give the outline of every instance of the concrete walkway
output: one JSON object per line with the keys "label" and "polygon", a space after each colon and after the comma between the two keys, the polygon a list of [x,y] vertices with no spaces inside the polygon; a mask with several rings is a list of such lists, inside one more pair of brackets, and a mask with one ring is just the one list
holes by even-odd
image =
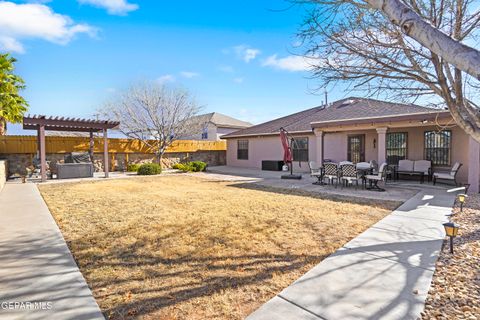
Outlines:
{"label": "concrete walkway", "polygon": [[423,308],[444,236],[442,223],[446,221],[454,202],[455,192],[428,189],[420,192],[397,209],[323,261],[252,314],[247,319],[251,320],[286,319],[418,319]]}
{"label": "concrete walkway", "polygon": [[73,319],[79,320],[86,319],[104,319],[102,314],[75,262],[59,230],[37,188],[34,184],[7,183],[0,193],[0,319],[60,319],[64,320]]}

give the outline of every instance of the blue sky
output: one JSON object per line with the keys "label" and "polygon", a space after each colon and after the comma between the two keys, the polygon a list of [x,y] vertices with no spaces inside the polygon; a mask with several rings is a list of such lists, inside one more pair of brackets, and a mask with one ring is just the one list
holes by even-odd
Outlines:
{"label": "blue sky", "polygon": [[[29,113],[83,117],[91,117],[104,102],[133,83],[145,80],[152,80],[186,88],[192,91],[206,112],[216,111],[254,123],[258,123],[320,104],[324,95],[313,95],[312,90],[316,85],[305,69],[306,62],[292,54],[302,52],[294,46],[297,42],[295,35],[304,16],[304,8],[291,6],[288,1],[261,1],[247,0],[227,1],[103,0],[53,0],[49,1],[0,1],[0,51],[11,51],[18,60],[17,71],[26,81],[28,88],[23,92],[30,104]],[[340,89],[329,93],[329,100],[341,99],[345,95]],[[10,124],[8,134],[29,134]]]}

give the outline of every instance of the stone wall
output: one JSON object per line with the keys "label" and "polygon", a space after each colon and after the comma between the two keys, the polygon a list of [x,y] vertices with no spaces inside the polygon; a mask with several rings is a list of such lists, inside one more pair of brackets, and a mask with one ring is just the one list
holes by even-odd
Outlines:
{"label": "stone wall", "polygon": [[[191,161],[205,161],[209,166],[226,165],[226,151],[200,151],[196,152],[166,153],[161,161],[164,168],[169,168],[175,163]],[[109,153],[110,171],[122,171],[126,170],[128,164],[145,163],[156,161],[154,154],[136,153]],[[9,161],[8,172],[9,176],[13,174],[25,175],[27,171],[26,168],[31,167],[35,154],[2,154],[1,156]],[[47,162],[52,163],[52,168],[56,162],[63,163],[65,154],[56,153],[58,154],[46,154]],[[96,172],[103,171],[103,153],[94,153],[94,163]]]}

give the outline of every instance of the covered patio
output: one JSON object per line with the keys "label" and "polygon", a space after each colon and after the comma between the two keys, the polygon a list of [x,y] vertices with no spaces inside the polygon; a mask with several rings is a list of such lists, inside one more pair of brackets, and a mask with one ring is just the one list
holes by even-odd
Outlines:
{"label": "covered patio", "polygon": [[90,138],[89,149],[90,159],[93,159],[94,141],[93,132],[102,132],[104,145],[103,162],[105,178],[109,177],[108,139],[107,130],[117,128],[120,123],[115,121],[72,118],[58,117],[48,117],[44,115],[30,115],[23,118],[23,129],[28,130],[37,130],[38,152],[40,163],[41,181],[44,182],[47,180],[46,167],[46,155],[45,132],[46,131],[79,132],[88,132]]}

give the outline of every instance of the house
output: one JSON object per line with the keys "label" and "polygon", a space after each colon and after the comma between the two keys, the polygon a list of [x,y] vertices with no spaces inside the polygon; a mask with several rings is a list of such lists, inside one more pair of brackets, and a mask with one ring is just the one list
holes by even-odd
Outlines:
{"label": "house", "polygon": [[297,140],[297,146],[293,149],[295,171],[309,171],[308,161],[315,161],[319,164],[328,159],[337,162],[345,160],[356,162],[375,160],[379,162],[397,163],[401,159],[419,160],[424,159],[431,160],[434,170],[448,169],[457,161],[463,164],[457,176],[460,182],[471,184],[471,190],[477,193],[479,184],[480,150],[479,144],[455,124],[448,110],[433,109],[416,105],[395,103],[363,98],[346,98],[324,106],[316,107],[234,132],[224,136],[223,139],[227,139],[227,166],[253,168],[261,168],[262,160],[282,160],[283,152],[278,130],[283,127]]}
{"label": "house", "polygon": [[223,135],[231,133],[238,130],[250,127],[253,124],[243,121],[239,120],[223,114],[216,112],[199,115],[192,118],[193,123],[195,123],[196,127],[200,128],[198,133],[185,138],[183,139],[200,140],[220,140]]}

